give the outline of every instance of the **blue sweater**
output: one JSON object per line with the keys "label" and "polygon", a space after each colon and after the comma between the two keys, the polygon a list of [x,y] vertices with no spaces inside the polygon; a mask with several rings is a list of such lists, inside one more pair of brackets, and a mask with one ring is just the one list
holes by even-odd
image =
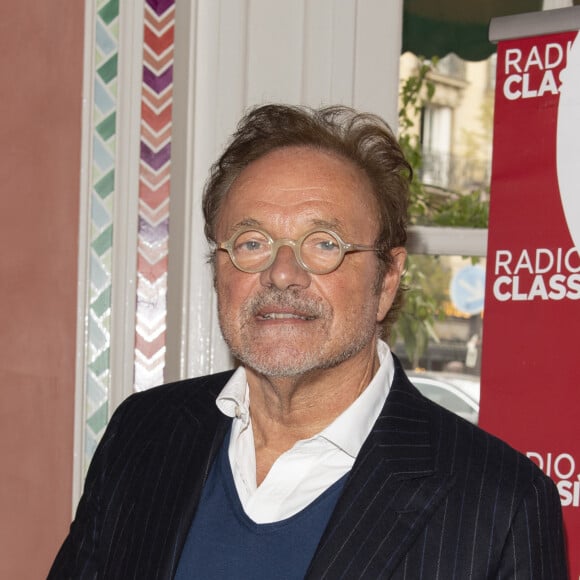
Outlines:
{"label": "blue sweater", "polygon": [[181,557],[175,579],[180,580],[202,579],[207,580],[222,579],[259,580],[294,580],[303,579],[343,487],[346,475],[340,479],[303,510],[291,517],[275,523],[257,524],[245,514],[237,494],[228,457],[228,447],[229,437],[225,437],[222,447],[211,469]]}

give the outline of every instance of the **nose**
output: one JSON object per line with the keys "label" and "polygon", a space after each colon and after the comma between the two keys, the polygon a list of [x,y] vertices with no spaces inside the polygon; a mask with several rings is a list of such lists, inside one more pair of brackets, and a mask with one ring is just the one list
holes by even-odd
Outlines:
{"label": "nose", "polygon": [[293,287],[305,288],[309,286],[311,279],[309,272],[303,269],[297,261],[293,250],[290,246],[284,245],[279,248],[273,264],[259,275],[262,285],[269,287],[275,287],[280,290],[284,290]]}

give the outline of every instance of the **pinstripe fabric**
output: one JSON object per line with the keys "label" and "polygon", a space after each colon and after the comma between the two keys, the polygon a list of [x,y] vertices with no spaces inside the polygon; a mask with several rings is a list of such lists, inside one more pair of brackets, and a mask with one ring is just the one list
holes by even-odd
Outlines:
{"label": "pinstripe fabric", "polygon": [[217,409],[214,398],[232,373],[215,376],[172,384],[142,392],[129,397],[114,414],[87,473],[85,488],[74,522],[49,574],[48,579],[76,579],[129,580],[168,579],[173,577],[211,461],[215,456],[230,422]]}
{"label": "pinstripe fabric", "polygon": [[[359,454],[307,574],[308,579],[371,578],[459,580],[493,578],[563,580],[567,578],[563,544],[560,502],[555,486],[535,465],[500,441],[424,399],[408,381],[397,362],[394,383],[381,415]],[[140,580],[172,578],[203,486],[205,475],[230,423],[218,413],[213,401],[230,374],[224,374],[172,384],[131,396],[116,412],[89,470],[85,491],[69,535],[57,557],[48,579],[107,579]]]}
{"label": "pinstripe fabric", "polygon": [[560,502],[555,485],[529,460],[500,441],[443,409],[427,401],[410,385],[397,363],[395,381],[385,407],[371,435],[363,448],[314,558],[308,577],[312,579],[374,578],[453,580],[496,578],[567,580]]}

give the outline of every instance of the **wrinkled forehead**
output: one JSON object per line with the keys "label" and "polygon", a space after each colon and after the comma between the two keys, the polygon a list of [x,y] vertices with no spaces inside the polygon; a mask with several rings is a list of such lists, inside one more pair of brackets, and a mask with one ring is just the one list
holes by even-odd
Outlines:
{"label": "wrinkled forehead", "polygon": [[236,178],[229,189],[221,205],[217,223],[219,230],[229,229],[235,224],[249,222],[262,225],[270,221],[309,221],[314,225],[321,223],[346,226],[351,225],[350,229],[367,228],[378,221],[378,206],[369,178],[355,163],[337,154],[305,147],[289,147],[270,152],[249,164]]}

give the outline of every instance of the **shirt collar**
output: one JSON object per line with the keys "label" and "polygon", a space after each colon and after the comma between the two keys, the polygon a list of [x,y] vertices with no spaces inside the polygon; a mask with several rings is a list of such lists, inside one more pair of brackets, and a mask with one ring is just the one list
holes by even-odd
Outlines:
{"label": "shirt collar", "polygon": [[221,391],[216,401],[216,405],[221,412],[228,417],[240,419],[246,427],[250,420],[249,409],[249,390],[246,377],[245,369],[240,366],[235,371]]}
{"label": "shirt collar", "polygon": [[[394,376],[394,364],[391,352],[387,344],[380,339],[377,344],[377,351],[380,363],[379,369],[367,387],[351,405],[329,425],[317,435],[312,438],[323,438],[343,451],[353,458],[357,456],[365,440],[368,436],[384,405]],[[223,388],[216,401],[217,406],[221,412],[227,416],[241,420],[243,428],[247,427],[250,421],[249,406],[249,391],[244,367],[239,367]]]}
{"label": "shirt collar", "polygon": [[380,363],[379,369],[367,387],[352,404],[318,435],[324,438],[338,447],[353,458],[357,456],[363,444],[373,427],[385,403],[394,375],[394,361],[390,350],[387,344],[380,339],[377,344],[377,351]]}

